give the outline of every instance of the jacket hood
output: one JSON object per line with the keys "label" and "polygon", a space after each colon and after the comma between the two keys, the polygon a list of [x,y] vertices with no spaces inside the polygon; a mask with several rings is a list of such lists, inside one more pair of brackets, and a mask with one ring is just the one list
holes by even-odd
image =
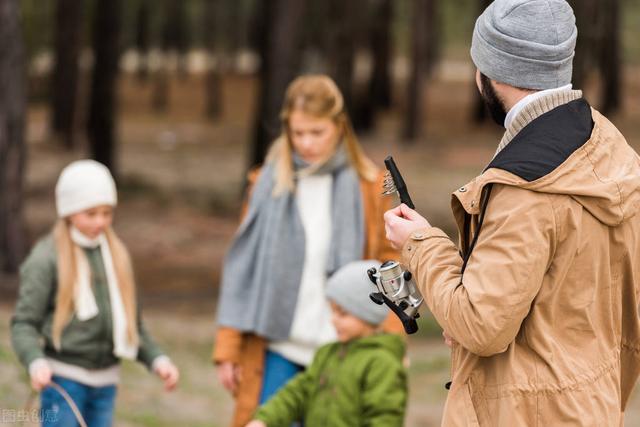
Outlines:
{"label": "jacket hood", "polygon": [[544,193],[569,195],[602,223],[613,227],[634,216],[640,208],[640,158],[612,123],[598,112],[590,107],[584,99],[578,99],[547,112],[530,123],[494,158],[483,174],[466,187],[476,191],[457,191],[454,195],[458,197],[464,208],[471,213],[479,204],[476,200],[485,185],[491,183],[502,183]]}
{"label": "jacket hood", "polygon": [[396,334],[382,333],[354,340],[351,344],[355,350],[377,348],[381,348],[391,353],[395,357],[401,359],[404,357],[406,348],[404,340],[402,337]]}

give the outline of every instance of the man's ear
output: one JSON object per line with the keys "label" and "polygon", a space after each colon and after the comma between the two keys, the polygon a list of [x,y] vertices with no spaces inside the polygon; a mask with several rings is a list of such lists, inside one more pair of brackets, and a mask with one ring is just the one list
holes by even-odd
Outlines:
{"label": "man's ear", "polygon": [[479,69],[476,68],[475,78],[476,84],[477,87],[479,92],[482,93],[482,89],[481,76]]}

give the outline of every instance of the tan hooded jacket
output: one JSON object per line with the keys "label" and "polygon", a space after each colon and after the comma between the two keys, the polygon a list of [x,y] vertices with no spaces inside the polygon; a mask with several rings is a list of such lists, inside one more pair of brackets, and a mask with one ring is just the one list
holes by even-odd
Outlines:
{"label": "tan hooded jacket", "polygon": [[557,100],[545,109],[528,109],[529,119],[522,122],[515,137],[494,159],[485,172],[452,194],[452,207],[460,232],[460,249],[439,229],[431,228],[414,233],[404,245],[402,259],[412,272],[434,316],[446,332],[457,342],[452,349],[451,386],[443,417],[443,426],[621,426],[625,407],[640,371],[640,324],[638,316],[640,264],[640,159],[615,127],[581,98],[565,104]]}

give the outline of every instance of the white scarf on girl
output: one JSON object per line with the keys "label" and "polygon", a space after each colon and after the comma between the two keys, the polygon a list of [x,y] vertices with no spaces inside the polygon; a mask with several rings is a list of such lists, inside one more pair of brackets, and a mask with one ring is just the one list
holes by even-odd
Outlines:
{"label": "white scarf on girl", "polygon": [[107,238],[103,232],[97,238],[91,239],[72,226],[70,230],[71,239],[76,244],[75,251],[77,266],[77,276],[74,288],[74,301],[76,316],[81,321],[85,321],[96,316],[99,311],[91,286],[91,269],[85,254],[81,248],[100,248],[108,285],[112,318],[113,333],[114,355],[120,358],[133,360],[137,357],[138,347],[129,342],[127,331],[127,318]]}

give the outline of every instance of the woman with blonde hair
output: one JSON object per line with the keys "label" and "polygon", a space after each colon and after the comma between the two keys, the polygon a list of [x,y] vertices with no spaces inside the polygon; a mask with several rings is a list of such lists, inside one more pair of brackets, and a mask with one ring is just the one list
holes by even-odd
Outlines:
{"label": "woman with blonde hair", "polygon": [[[256,408],[298,372],[309,365],[317,348],[336,339],[329,305],[323,293],[327,278],[346,263],[362,259],[392,259],[398,257],[385,238],[383,213],[389,207],[380,196],[383,175],[365,155],[353,130],[339,89],[329,77],[321,75],[300,76],[289,85],[281,112],[282,133],[273,144],[261,169],[250,174],[249,196],[243,219],[225,259],[218,308],[218,329],[213,354],[220,382],[237,398],[233,426],[241,426],[250,421]],[[401,327],[395,318],[389,317],[384,326],[387,331],[400,331]]]}
{"label": "woman with blonde hair", "polygon": [[111,227],[117,195],[114,181],[106,166],[91,160],[80,160],[72,163],[63,170],[56,186],[56,207],[59,218],[52,232],[39,240],[21,267],[19,296],[11,327],[12,344],[20,360],[28,370],[32,387],[41,392],[42,422],[43,426],[77,426],[80,417],[90,427],[106,427],[112,425],[116,388],[119,381],[121,359],[139,360],[163,380],[166,390],[176,387],[179,374],[171,360],[158,348],[144,328],[137,303],[134,279],[129,255],[126,248]]}

